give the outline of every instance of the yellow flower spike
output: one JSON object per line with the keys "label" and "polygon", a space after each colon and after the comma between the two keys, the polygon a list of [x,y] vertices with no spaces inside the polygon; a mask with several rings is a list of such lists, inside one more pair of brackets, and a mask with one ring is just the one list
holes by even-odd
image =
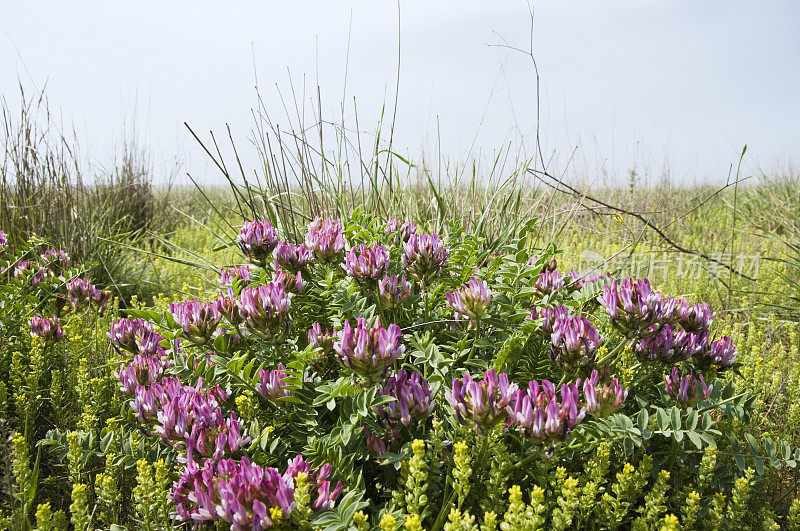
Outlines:
{"label": "yellow flower spike", "polygon": [[397,524],[396,519],[392,515],[388,514],[384,514],[380,521],[380,527],[382,531],[395,531]]}

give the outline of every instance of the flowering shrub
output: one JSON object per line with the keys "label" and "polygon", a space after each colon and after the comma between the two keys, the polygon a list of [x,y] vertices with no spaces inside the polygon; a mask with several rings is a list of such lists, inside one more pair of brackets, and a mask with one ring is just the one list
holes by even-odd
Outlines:
{"label": "flowering shrub", "polygon": [[[665,296],[644,280],[559,272],[553,248],[534,252],[524,231],[497,256],[486,256],[481,240],[452,227],[441,237],[410,221],[372,219],[356,211],[350,220],[314,219],[299,244],[264,220],[245,223],[236,239],[244,264],[221,269],[218,289],[181,303],[160,299],[149,309],[135,304],[121,312],[55,253],[39,256],[31,250],[3,250],[3,301],[24,300],[1,319],[18,352],[2,378],[3,407],[15,436],[11,453],[15,485],[3,508],[20,522],[71,521],[75,528],[125,526],[147,528],[214,525],[233,528],[406,529],[637,528],[741,524],[756,481],[800,458],[789,444],[736,436],[752,411],[753,393],[736,385],[732,377],[740,367],[733,339],[716,334],[710,306]],[[35,474],[62,474],[64,487],[37,488]],[[39,467],[31,464],[31,447],[46,448]],[[755,509],[749,520],[768,520],[770,515]],[[101,329],[87,335],[87,322]]]}

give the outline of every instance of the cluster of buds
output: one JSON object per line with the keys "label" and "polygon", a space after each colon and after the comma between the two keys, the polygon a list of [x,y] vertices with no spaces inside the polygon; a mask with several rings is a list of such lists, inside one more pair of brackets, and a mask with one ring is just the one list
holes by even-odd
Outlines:
{"label": "cluster of buds", "polygon": [[209,341],[216,331],[218,325],[222,318],[218,301],[207,301],[189,300],[181,303],[172,303],[169,307],[169,312],[182,329],[185,337],[194,343],[203,344]]}
{"label": "cluster of buds", "polygon": [[269,284],[243,290],[236,304],[239,311],[239,315],[248,329],[254,334],[276,344],[283,342],[288,334],[291,324],[289,314],[291,295],[285,291],[283,284],[276,283]]}
{"label": "cluster of buds", "polygon": [[401,222],[395,218],[391,218],[386,222],[385,231],[388,234],[393,235],[393,243],[397,244],[408,242],[412,235],[416,233],[417,229],[417,224],[412,221]]}
{"label": "cluster of buds", "polygon": [[[244,458],[239,461],[227,459],[217,461],[208,460],[201,467],[191,462],[187,464],[180,479],[174,485],[170,497],[176,504],[175,518],[180,521],[192,522],[196,525],[213,522],[227,522],[234,531],[260,530],[290,522],[294,511],[306,509],[316,512],[332,509],[342,490],[341,481],[332,488],[330,478],[332,467],[328,463],[312,471],[309,464],[299,455],[293,460],[289,460],[286,472],[282,474],[273,467],[262,467]],[[301,483],[308,488],[310,507],[301,508],[294,494]]]}
{"label": "cluster of buds", "polygon": [[64,336],[58,318],[54,315],[49,318],[34,316],[28,321],[31,336],[37,336],[43,339],[46,343],[51,344],[56,342]]}
{"label": "cluster of buds", "polygon": [[395,309],[400,307],[405,299],[409,298],[411,291],[411,285],[406,279],[405,275],[387,275],[379,281],[378,286],[379,297],[384,305],[390,309]]}
{"label": "cluster of buds", "polygon": [[[714,386],[707,386],[704,381],[702,375],[694,376],[692,372],[682,378],[677,367],[673,367],[672,372],[665,378],[665,385],[667,393],[682,407],[688,407],[698,403],[709,398]],[[698,379],[700,384],[698,387]]]}
{"label": "cluster of buds", "polygon": [[308,264],[312,259],[314,255],[312,250],[304,244],[296,245],[286,242],[279,242],[276,246],[273,252],[273,267],[276,271],[280,269],[284,269],[295,273],[305,269]]}
{"label": "cluster of buds", "polygon": [[272,224],[265,220],[251,221],[244,223],[237,238],[237,242],[243,254],[254,264],[262,267],[266,265],[270,257],[278,242],[277,233]]}
{"label": "cluster of buds", "polygon": [[542,321],[538,331],[542,336],[549,336],[552,334],[554,324],[557,319],[567,319],[571,317],[571,312],[566,306],[561,305],[554,307],[543,307],[530,309],[530,314],[525,318],[534,320],[542,319]]}
{"label": "cluster of buds", "polygon": [[529,381],[528,391],[517,390],[507,408],[509,427],[528,437],[535,439],[543,443],[549,443],[565,440],[573,429],[585,418],[586,408],[579,408],[580,400],[578,382],[569,384],[563,384],[560,389],[561,399],[559,403],[555,385],[547,380],[543,380],[541,386],[536,380]]}
{"label": "cluster of buds", "polygon": [[510,384],[506,373],[497,374],[495,370],[487,370],[480,381],[473,380],[470,374],[464,374],[462,379],[453,378],[451,391],[446,392],[445,397],[448,402],[453,408],[458,422],[474,429],[480,433],[486,433],[498,424],[505,421],[508,413],[506,408],[512,401],[518,388],[516,384]]}
{"label": "cluster of buds", "polygon": [[133,319],[121,318],[111,323],[111,328],[107,334],[112,344],[118,352],[125,351],[135,355],[136,354],[151,355],[161,357],[165,354],[165,348],[159,343],[165,339],[156,332],[151,324],[140,319]]}
{"label": "cluster of buds", "polygon": [[342,329],[338,333],[338,340],[334,345],[339,362],[353,371],[362,381],[366,385],[373,385],[379,382],[384,378],[392,364],[403,355],[405,348],[401,343],[401,330],[396,324],[390,324],[387,328],[383,328],[379,319],[375,327],[368,328],[365,318],[358,318],[356,329],[352,328],[349,322],[345,321]]}
{"label": "cluster of buds", "polygon": [[106,309],[110,301],[111,293],[106,290],[101,290],[97,288],[87,280],[79,278],[73,278],[67,284],[67,290],[71,306],[76,309],[87,307],[93,304],[100,310]]}
{"label": "cluster of buds", "polygon": [[308,331],[308,341],[309,345],[322,350],[324,354],[328,354],[334,350],[334,343],[337,336],[335,329],[332,333],[329,329],[322,330],[321,324],[316,321]]}
{"label": "cluster of buds", "polygon": [[220,272],[220,286],[232,286],[237,278],[242,288],[243,287],[247,287],[250,282],[252,273],[249,266],[245,265],[239,267],[227,268],[222,268]]}
{"label": "cluster of buds", "polygon": [[671,363],[689,359],[704,352],[708,346],[708,333],[688,332],[682,329],[676,329],[668,324],[663,326],[658,334],[641,339],[635,346],[635,351],[638,357],[643,360]]}
{"label": "cluster of buds", "polygon": [[288,377],[283,364],[279,364],[277,369],[266,371],[263,369],[259,369],[258,374],[259,382],[256,386],[257,391],[266,399],[270,401],[276,401],[280,398],[292,395],[291,391],[286,388],[289,384],[284,380]]}
{"label": "cluster of buds", "polygon": [[564,280],[560,273],[556,270],[550,271],[542,271],[534,286],[537,296],[542,297],[560,292],[564,287]]}
{"label": "cluster of buds", "polygon": [[364,244],[359,244],[351,249],[345,256],[345,262],[342,266],[346,273],[354,279],[359,285],[369,288],[374,288],[377,284],[378,280],[384,276],[389,266],[390,261],[389,254],[383,245],[377,244],[369,248]]}
{"label": "cluster of buds", "polygon": [[49,249],[39,256],[44,266],[49,268],[54,271],[59,271],[67,268],[70,261],[69,257],[65,251],[61,250]]}
{"label": "cluster of buds", "polygon": [[396,401],[375,408],[378,421],[388,428],[393,428],[400,424],[406,427],[416,427],[420,421],[429,416],[433,411],[435,405],[426,379],[419,372],[414,372],[409,376],[405,370],[401,370],[394,376],[390,377],[384,387],[378,391],[378,396],[392,396]]}
{"label": "cluster of buds", "polygon": [[619,282],[615,278],[610,285],[606,284],[603,288],[603,293],[597,299],[608,315],[613,326],[627,337],[642,337],[650,334],[654,324],[664,320],[663,297],[661,293],[653,291],[647,279],[625,279]]}
{"label": "cluster of buds", "polygon": [[555,319],[552,326],[551,341],[549,352],[550,357],[563,368],[574,369],[585,366],[593,362],[596,351],[600,344],[600,337],[598,331],[585,316],[575,316],[573,317],[559,317]]}
{"label": "cluster of buds", "polygon": [[335,261],[344,248],[346,243],[344,238],[342,225],[338,219],[324,219],[317,217],[309,226],[308,232],[305,239],[305,245],[312,251],[315,258],[322,263],[329,263]]}
{"label": "cluster of buds", "polygon": [[472,279],[458,291],[448,291],[446,294],[447,305],[454,310],[454,318],[457,320],[468,320],[474,322],[481,320],[487,315],[490,302],[492,298],[492,292],[489,290],[486,282],[476,279]]}
{"label": "cluster of buds", "polygon": [[403,246],[402,264],[407,274],[424,288],[428,286],[441,274],[447,263],[448,252],[443,243],[436,234],[426,235],[419,235],[414,233]]}
{"label": "cluster of buds", "polygon": [[282,284],[286,292],[296,294],[302,293],[305,289],[307,285],[307,282],[303,280],[301,270],[294,273],[290,271],[287,271],[279,267],[276,267],[273,277],[273,282],[277,284]]}
{"label": "cluster of buds", "polygon": [[606,365],[602,380],[599,372],[595,368],[583,384],[583,389],[586,411],[596,417],[604,417],[610,415],[623,404],[627,397],[628,393],[621,386],[616,378],[610,378],[608,371],[608,366]]}

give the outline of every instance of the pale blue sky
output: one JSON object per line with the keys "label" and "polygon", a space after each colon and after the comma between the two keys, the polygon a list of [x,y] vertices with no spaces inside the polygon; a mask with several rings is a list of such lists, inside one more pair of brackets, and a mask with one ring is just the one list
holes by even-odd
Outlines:
{"label": "pale blue sky", "polygon": [[[276,88],[289,92],[287,67],[298,87],[305,81],[309,93],[319,78],[329,118],[335,116],[342,96],[348,32],[352,12],[347,101],[357,98],[362,129],[373,129],[381,104],[393,100],[397,43],[397,3],[380,1],[278,1],[268,2],[126,2],[0,2],[0,92],[14,105],[18,77],[28,86],[48,84],[49,99],[79,131],[89,151],[100,165],[109,160],[112,147],[133,117],[158,162],[179,155],[187,169],[209,181],[214,178],[203,155],[183,127],[185,120],[201,131],[222,131],[227,121],[243,144],[251,128],[250,109],[255,105],[254,64],[268,109],[277,117],[283,116]],[[782,170],[800,162],[800,1],[591,0],[537,0],[534,50],[542,77],[542,124],[544,151],[555,154],[555,167],[561,169],[575,146],[579,147],[572,168],[576,174],[622,176],[630,168],[656,176],[666,164],[675,180],[720,180],[747,142],[746,172]],[[527,49],[529,24],[524,1],[400,1],[402,67],[396,145],[413,156],[436,145],[437,117],[444,152],[453,159],[463,158],[473,142],[488,153],[509,139],[532,141],[535,121],[534,83],[528,58],[491,45],[503,40]]]}

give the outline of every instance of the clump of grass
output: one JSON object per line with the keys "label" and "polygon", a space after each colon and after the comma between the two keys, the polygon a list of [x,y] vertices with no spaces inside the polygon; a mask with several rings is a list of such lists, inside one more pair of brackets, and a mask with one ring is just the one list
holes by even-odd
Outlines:
{"label": "clump of grass", "polygon": [[146,240],[148,234],[163,229],[168,221],[169,190],[159,191],[154,188],[152,170],[146,152],[138,148],[136,142],[124,142],[117,161],[109,171],[86,173],[76,135],[65,132],[56,120],[43,91],[29,97],[21,88],[18,112],[14,112],[4,97],[1,103],[0,144],[3,154],[0,164],[0,225],[13,241],[22,242],[35,235],[64,250],[77,262],[93,264],[92,275],[97,284],[112,289],[125,299],[140,288],[147,266],[143,259],[121,249],[119,243],[138,245]]}

